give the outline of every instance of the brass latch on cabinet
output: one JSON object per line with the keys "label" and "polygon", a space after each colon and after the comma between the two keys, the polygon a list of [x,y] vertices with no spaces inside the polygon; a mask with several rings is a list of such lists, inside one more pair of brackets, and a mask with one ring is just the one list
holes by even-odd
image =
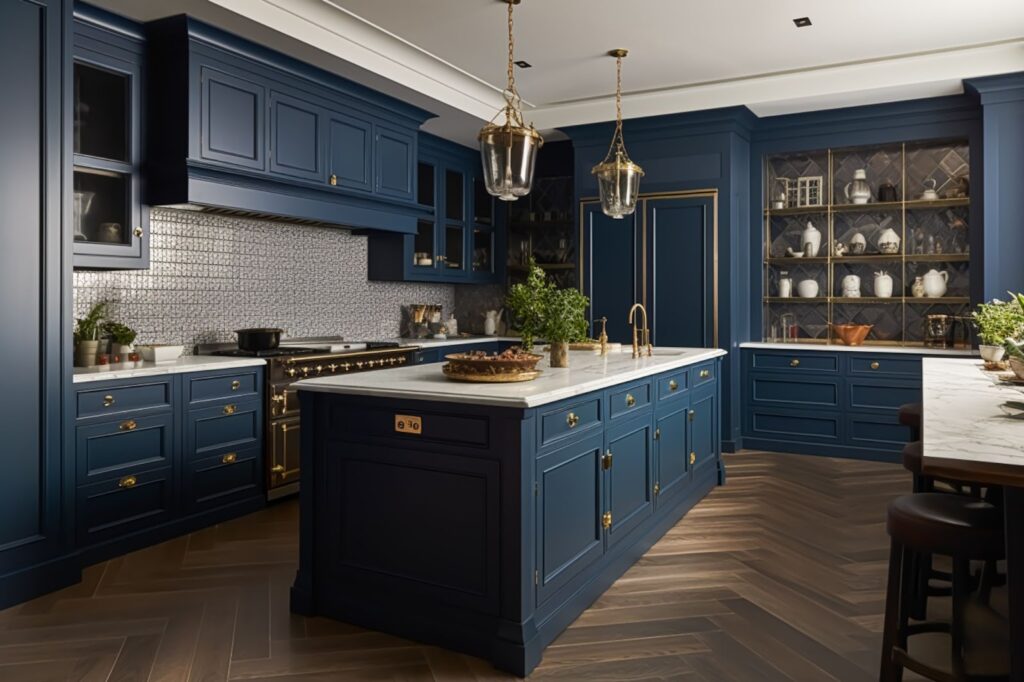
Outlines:
{"label": "brass latch on cabinet", "polygon": [[604,470],[608,470],[612,467],[613,459],[613,454],[609,449],[601,459],[602,467]]}
{"label": "brass latch on cabinet", "polygon": [[654,440],[659,440],[660,438],[661,433],[660,428],[656,428],[654,434]]}
{"label": "brass latch on cabinet", "polygon": [[691,451],[689,457],[689,462],[692,466],[695,463],[696,459],[696,453],[693,451]]}
{"label": "brass latch on cabinet", "polygon": [[660,483],[656,481],[653,487],[653,495],[657,497],[660,493]]}
{"label": "brass latch on cabinet", "polygon": [[695,412],[694,410],[690,410],[688,414],[688,418],[691,423],[695,420]]}
{"label": "brass latch on cabinet", "polygon": [[609,529],[612,524],[612,514],[610,511],[606,511],[602,516],[602,527],[605,529]]}
{"label": "brass latch on cabinet", "polygon": [[337,177],[335,174],[331,174],[330,178],[329,179],[329,184],[332,186],[336,186],[338,183]]}
{"label": "brass latch on cabinet", "polygon": [[137,482],[136,476],[125,476],[119,480],[118,485],[119,488],[131,488],[135,486]]}

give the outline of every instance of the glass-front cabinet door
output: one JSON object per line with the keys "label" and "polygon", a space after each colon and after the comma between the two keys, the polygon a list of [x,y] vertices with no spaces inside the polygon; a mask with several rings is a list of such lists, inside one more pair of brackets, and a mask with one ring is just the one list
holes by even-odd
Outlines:
{"label": "glass-front cabinet door", "polygon": [[486,279],[495,274],[495,243],[494,230],[475,225],[472,236],[472,259],[471,268],[474,279]]}
{"label": "glass-front cabinet door", "polygon": [[129,51],[117,51],[124,59],[110,56],[111,50],[93,50],[98,46],[91,34],[91,25],[76,22],[75,57],[73,68],[73,177],[72,212],[74,243],[74,266],[84,268],[148,268],[148,226],[142,207],[140,175],[141,53],[138,60],[130,59]]}

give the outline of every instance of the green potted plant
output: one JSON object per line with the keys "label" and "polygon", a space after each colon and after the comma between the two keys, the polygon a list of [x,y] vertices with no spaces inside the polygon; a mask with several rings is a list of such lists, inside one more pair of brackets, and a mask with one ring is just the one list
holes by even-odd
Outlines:
{"label": "green potted plant", "polygon": [[995,298],[989,303],[980,303],[972,315],[973,321],[978,330],[980,343],[979,347],[983,361],[996,362],[1001,360],[1005,351],[1004,346],[1008,337],[1024,336],[1024,294],[1011,294],[1011,299],[1008,303]]}
{"label": "green potted plant", "polygon": [[129,354],[134,353],[133,343],[137,336],[137,332],[121,322],[108,321],[103,324],[103,331],[111,340],[111,354],[119,358],[122,366],[134,366],[134,362],[129,360]]}
{"label": "green potted plant", "polygon": [[99,343],[99,335],[101,324],[107,315],[108,305],[106,301],[100,301],[91,308],[85,317],[77,319],[74,331],[75,353],[75,365],[83,367],[90,367],[95,366]]}
{"label": "green potted plant", "polygon": [[506,298],[506,304],[515,320],[508,320],[519,330],[524,350],[531,350],[537,336],[541,334],[545,312],[545,299],[554,286],[547,278],[543,270],[537,266],[535,261],[531,258],[526,282],[512,285]]}
{"label": "green potted plant", "polygon": [[587,340],[589,327],[585,313],[590,300],[575,288],[558,289],[553,287],[545,294],[542,334],[551,345],[551,354],[550,363],[552,367],[568,367],[568,348],[570,343]]}
{"label": "green potted plant", "polygon": [[1008,356],[1008,363],[1010,368],[1019,379],[1024,380],[1024,335],[1020,338],[1007,338],[1005,341],[1005,346]]}

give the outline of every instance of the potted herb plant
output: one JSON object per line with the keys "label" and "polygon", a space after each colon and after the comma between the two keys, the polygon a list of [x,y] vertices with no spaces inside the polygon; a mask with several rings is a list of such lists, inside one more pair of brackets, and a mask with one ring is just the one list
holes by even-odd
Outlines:
{"label": "potted herb plant", "polygon": [[551,346],[550,366],[555,367],[568,367],[568,348],[570,343],[586,340],[589,327],[585,313],[590,300],[575,288],[558,289],[553,287],[545,294],[542,333]]}
{"label": "potted herb plant", "polygon": [[545,312],[545,303],[548,293],[555,287],[547,278],[543,270],[531,258],[526,282],[512,285],[506,298],[506,304],[511,312],[516,327],[520,333],[524,350],[531,350],[537,336],[541,334]]}
{"label": "potted herb plant", "polygon": [[85,317],[77,319],[74,331],[75,353],[75,365],[83,367],[91,367],[96,365],[96,361],[99,343],[99,334],[101,325],[107,313],[108,305],[106,301],[100,301],[91,308]]}
{"label": "potted herb plant", "polygon": [[1007,302],[996,299],[988,303],[979,304],[972,316],[974,323],[977,328],[980,342],[979,347],[983,361],[996,362],[1001,360],[1005,351],[1004,346],[1009,337],[1024,336],[1024,294],[1011,294],[1011,300]]}
{"label": "potted herb plant", "polygon": [[125,358],[134,351],[133,344],[137,336],[137,332],[121,322],[107,321],[103,326],[103,330],[107,336],[111,337],[112,345],[111,352]]}

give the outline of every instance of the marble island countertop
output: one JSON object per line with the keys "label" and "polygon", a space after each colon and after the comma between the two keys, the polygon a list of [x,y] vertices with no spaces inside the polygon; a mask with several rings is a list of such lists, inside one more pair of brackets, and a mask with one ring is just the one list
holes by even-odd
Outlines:
{"label": "marble island countertop", "polygon": [[656,348],[652,357],[632,358],[629,348],[604,356],[588,351],[570,351],[569,368],[550,368],[547,357],[538,364],[543,373],[533,381],[503,384],[477,384],[452,381],[442,374],[442,362],[366,373],[303,380],[294,385],[300,390],[356,395],[526,408],[542,405],[715,358],[727,354],[719,349],[689,348]]}
{"label": "marble island countertop", "polygon": [[1012,465],[1024,467],[1024,419],[1009,416],[1023,412],[1004,406],[1008,400],[1024,404],[1024,386],[1001,382],[995,374],[982,371],[981,361],[968,359],[924,358],[922,371],[923,415],[923,448],[925,460],[933,458]]}
{"label": "marble island countertop", "polygon": [[110,369],[102,370],[97,367],[74,368],[73,383],[78,383],[165,375],[170,374],[260,366],[265,365],[265,360],[258,358],[245,358],[214,356],[196,356],[183,356],[173,361],[159,363],[145,362],[141,368],[123,369]]}

